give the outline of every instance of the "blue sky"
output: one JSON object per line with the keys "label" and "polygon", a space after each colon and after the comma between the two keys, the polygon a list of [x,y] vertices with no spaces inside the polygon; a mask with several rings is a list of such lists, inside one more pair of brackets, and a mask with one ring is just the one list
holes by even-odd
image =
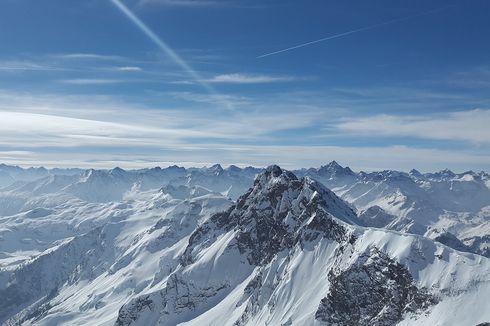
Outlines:
{"label": "blue sky", "polygon": [[[451,168],[457,170],[490,170],[490,5],[487,1],[367,1],[143,0],[120,0],[122,5],[110,0],[3,0],[0,5],[0,162],[27,166],[138,167],[175,164],[197,166],[215,163],[262,166],[277,163],[288,168],[318,166],[334,160],[358,170],[418,168],[423,171]],[[331,36],[335,38],[264,57],[260,56]]]}

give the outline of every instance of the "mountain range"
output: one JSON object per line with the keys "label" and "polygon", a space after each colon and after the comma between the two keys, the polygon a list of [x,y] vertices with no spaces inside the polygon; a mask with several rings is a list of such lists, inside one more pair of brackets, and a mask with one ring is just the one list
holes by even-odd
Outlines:
{"label": "mountain range", "polygon": [[287,171],[275,165],[264,168],[221,167],[195,168],[170,167],[135,170],[102,170],[23,168],[0,165],[0,298],[0,322],[6,325],[376,325],[474,325],[490,321],[490,311],[487,299],[490,295],[490,175],[484,172],[454,173],[448,170],[432,173],[388,171],[357,173],[334,162],[318,168]]}

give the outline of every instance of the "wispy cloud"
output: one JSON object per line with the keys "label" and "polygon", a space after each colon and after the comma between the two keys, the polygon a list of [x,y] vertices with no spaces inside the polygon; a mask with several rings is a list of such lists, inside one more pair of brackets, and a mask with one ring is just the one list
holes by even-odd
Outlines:
{"label": "wispy cloud", "polygon": [[63,79],[65,80],[60,80],[61,83],[75,85],[97,85],[112,84],[124,82],[124,80],[112,79]]}
{"label": "wispy cloud", "polygon": [[52,65],[48,65],[31,61],[15,60],[10,61],[0,61],[0,71],[47,71],[58,70],[61,68]]}
{"label": "wispy cloud", "polygon": [[107,60],[116,61],[124,59],[123,57],[115,55],[108,55],[89,53],[69,53],[65,54],[61,54],[57,55],[54,56],[62,59],[73,60]]}
{"label": "wispy cloud", "polygon": [[[282,113],[284,119],[277,120],[275,115],[265,115],[258,111],[236,112],[228,114],[219,119],[209,113],[208,109],[214,105],[213,101],[219,101],[223,99],[203,98],[212,95],[204,94],[202,99],[193,99],[209,105],[197,108],[175,109],[154,109],[117,102],[109,99],[86,96],[70,97],[45,97],[38,98],[23,94],[0,94],[0,146],[29,147],[40,147],[44,146],[65,147],[112,145],[153,146],[181,147],[185,142],[188,146],[203,139],[214,139],[217,143],[240,139],[250,141],[265,137],[272,132],[311,125],[317,119],[310,114],[292,111]],[[192,96],[192,94],[177,94],[181,96]]]}
{"label": "wispy cloud", "polygon": [[[177,99],[183,100],[189,102],[203,103],[221,106],[224,101],[231,104],[233,107],[245,105],[250,104],[250,98],[245,97],[240,95],[222,94],[209,94],[205,93],[185,92],[170,92],[165,94],[167,94]],[[184,85],[191,82],[183,81]]]}
{"label": "wispy cloud", "polygon": [[374,87],[352,88],[333,88],[333,91],[339,95],[343,95],[355,99],[361,99],[381,101],[408,101],[413,102],[422,101],[426,102],[432,100],[462,100],[467,98],[465,95],[457,94],[445,91],[430,89],[425,89],[418,87],[414,87],[380,86]]}
{"label": "wispy cloud", "polygon": [[125,72],[141,72],[143,69],[139,67],[135,66],[125,66],[121,67],[116,67],[115,70]]}
{"label": "wispy cloud", "polygon": [[445,140],[456,141],[463,141],[477,143],[490,143],[490,109],[475,109],[475,110],[420,116],[398,116],[385,114],[367,117],[349,119],[337,125],[337,129],[346,133],[357,134],[365,136],[380,136],[411,137],[425,139]]}
{"label": "wispy cloud", "polygon": [[490,87],[490,66],[486,65],[482,65],[480,66],[467,68],[466,70],[459,71],[455,72],[444,78],[440,78],[430,81],[434,84],[443,84],[462,89],[475,91],[482,90],[487,91]]}
{"label": "wispy cloud", "polygon": [[259,75],[247,74],[234,73],[232,74],[223,74],[217,75],[212,78],[207,80],[208,82],[213,83],[218,83],[241,84],[254,84],[269,83],[286,82],[290,82],[296,80],[293,76],[289,76]]}
{"label": "wispy cloud", "polygon": [[138,3],[143,6],[146,5],[158,5],[174,7],[205,7],[214,6],[212,7],[221,6],[227,6],[227,1],[200,0],[140,0]]}
{"label": "wispy cloud", "polygon": [[202,8],[206,7],[217,8],[240,8],[259,9],[268,7],[266,1],[258,2],[253,1],[249,0],[245,1],[246,0],[137,0],[137,5],[141,7],[148,6],[160,6],[170,8]]}
{"label": "wispy cloud", "polygon": [[[300,108],[285,98],[274,97],[275,106],[252,99],[244,99],[254,105],[245,105],[243,110],[228,111],[216,118],[220,112],[212,111],[215,106],[209,94],[201,94],[183,93],[166,95],[191,97],[202,104],[197,107],[151,108],[105,96],[66,96],[43,94],[0,92],[0,161],[17,164],[33,165],[111,167],[118,165],[126,167],[141,167],[173,162],[180,164],[196,165],[216,161],[225,164],[250,164],[260,166],[277,163],[288,168],[320,165],[334,158],[357,169],[384,169],[388,168],[432,170],[447,167],[459,169],[488,169],[490,158],[486,151],[470,146],[464,149],[419,148],[408,146],[341,146],[313,145],[310,136],[299,136],[297,128],[320,133],[318,122],[332,120],[327,109],[307,107]],[[481,141],[485,135],[490,138],[483,126],[489,125],[488,110],[474,110],[465,112],[420,118],[412,117],[399,117],[384,118],[383,123],[375,124],[382,116],[375,116],[370,120],[356,119],[344,120],[336,118],[332,121],[339,126],[336,133],[340,135],[379,135],[391,138],[400,130],[401,134],[410,135],[427,133],[429,137],[458,138]],[[433,135],[428,127],[448,129],[449,134]],[[470,124],[475,130],[473,136],[460,136],[466,133],[471,133]],[[482,138],[474,135],[482,133]]]}

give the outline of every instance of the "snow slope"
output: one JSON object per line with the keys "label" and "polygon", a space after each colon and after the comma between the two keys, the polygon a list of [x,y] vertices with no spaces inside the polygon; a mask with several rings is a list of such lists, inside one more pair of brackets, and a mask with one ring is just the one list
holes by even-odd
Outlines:
{"label": "snow slope", "polygon": [[[489,234],[488,222],[490,215],[485,195],[488,179],[485,174],[453,174],[448,171],[427,175],[389,171],[368,174],[355,172],[332,163],[323,168],[289,172],[273,165],[262,171],[253,168],[221,167],[186,169],[175,167],[126,171],[121,169],[80,171],[76,173],[49,173],[35,180],[16,180],[0,192],[0,299],[0,323],[7,325],[243,325],[473,325],[490,321],[488,298],[490,294],[490,259],[472,252],[486,253]],[[478,192],[473,196],[460,196],[464,202],[447,204],[446,208],[427,194],[434,193],[450,197],[462,191]],[[436,212],[428,217],[418,216],[417,212]],[[329,182],[336,187],[332,191],[325,187]],[[470,212],[451,211],[449,206]],[[337,195],[352,199],[349,204]],[[300,179],[296,174],[310,175]]]}
{"label": "snow slope", "polygon": [[[490,261],[482,256],[463,254],[423,237],[361,227],[353,224],[356,218],[350,208],[331,192],[310,178],[298,179],[292,174],[273,165],[257,178],[252,189],[244,195],[226,212],[214,215],[193,233],[176,269],[156,287],[133,299],[120,310],[116,325],[217,325],[319,325],[323,324],[356,325],[372,324],[391,325],[400,322],[423,325],[435,319],[442,325],[457,325],[451,314],[440,313],[449,310],[461,320],[475,324],[490,318],[485,297],[489,295],[489,275]],[[463,307],[454,303],[464,298],[474,303],[471,312],[478,310],[480,314],[471,314]]]}
{"label": "snow slope", "polygon": [[423,174],[415,170],[406,173],[397,171],[365,172],[355,173],[348,168],[344,168],[334,161],[321,168],[297,171],[297,175],[307,175],[321,182],[354,207],[367,226],[382,227],[403,232],[431,236],[435,238],[442,233],[449,233],[468,246],[469,251],[489,256],[490,250],[490,243],[487,237],[490,220],[488,213],[490,198],[489,176],[484,172],[477,173],[470,171],[458,174],[446,169],[440,172]]}
{"label": "snow slope", "polygon": [[[114,322],[119,308],[126,300],[148,287],[176,264],[174,258],[183,248],[190,233],[197,227],[198,223],[216,212],[227,208],[232,202],[221,196],[208,195],[180,200],[158,192],[139,193],[124,203],[92,204],[80,210],[55,208],[53,212],[46,212],[37,217],[16,216],[2,224],[5,229],[2,245],[3,256],[0,260],[0,297],[8,299],[0,303],[0,320],[10,324],[31,324],[42,325],[104,323],[100,319],[108,318],[109,325]],[[19,262],[19,249],[24,254]]]}

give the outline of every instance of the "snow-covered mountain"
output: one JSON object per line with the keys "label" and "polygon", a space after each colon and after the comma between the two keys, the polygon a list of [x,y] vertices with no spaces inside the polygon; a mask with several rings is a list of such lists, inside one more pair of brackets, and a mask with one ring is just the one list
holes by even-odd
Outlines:
{"label": "snow-covered mountain", "polygon": [[[471,171],[458,174],[446,169],[440,172],[423,174],[415,170],[406,173],[397,171],[365,172],[356,173],[347,167],[343,167],[334,161],[322,167],[292,171],[299,176],[308,176],[322,183],[351,205],[357,213],[363,225],[390,229],[402,232],[424,235],[445,243],[458,249],[480,254],[490,256],[490,176],[483,172],[476,173]],[[140,191],[172,187],[174,196],[178,188],[199,190],[205,192],[222,194],[235,200],[251,186],[255,176],[263,170],[250,167],[244,169],[232,166],[225,169],[218,165],[207,168],[185,168],[174,166],[163,169],[159,168],[136,170],[125,170],[118,168],[107,170],[52,169],[36,168],[24,169],[12,166],[0,165],[0,216],[7,216],[39,208],[48,209],[61,203],[79,200],[92,203],[104,203],[124,200],[124,196]]]}
{"label": "snow-covered mountain", "polygon": [[[256,179],[253,187],[225,212],[213,216],[194,231],[176,269],[155,288],[134,298],[119,311],[116,325],[173,325],[177,324],[188,325],[314,325],[318,324],[357,325],[373,324],[386,325],[401,323],[418,324],[472,322],[476,323],[489,319],[480,309],[485,309],[485,305],[471,308],[476,316],[467,316],[469,305],[455,306],[460,300],[479,301],[489,290],[488,259],[475,255],[462,254],[420,236],[408,236],[397,233],[360,227],[355,214],[343,201],[319,183],[309,178],[299,179],[293,174],[272,165]],[[453,308],[451,316],[445,314]]]}
{"label": "snow-covered mountain", "polygon": [[[125,196],[134,192],[158,189],[171,184],[172,186],[199,187],[204,188],[211,192],[220,193],[233,199],[237,198],[249,188],[260,169],[250,167],[242,169],[234,166],[224,169],[217,165],[210,168],[188,169],[181,167],[173,166],[166,168],[157,168],[137,170],[124,170],[120,168],[116,168],[109,170],[84,170],[72,169],[66,170],[58,169],[48,170],[43,168],[35,169],[24,169],[4,165],[0,167],[0,172],[12,170],[4,180],[8,180],[0,190],[0,217],[23,212],[38,207],[57,205],[61,198],[68,200],[76,199],[92,203],[104,203],[123,200]],[[36,174],[36,178],[25,177],[26,175],[33,176],[34,171],[44,171]]]}
{"label": "snow-covered mountain", "polygon": [[[188,169],[176,167],[135,170],[56,170],[36,169],[37,178],[14,167],[2,166],[11,183],[0,191],[0,297],[5,298],[0,305],[0,320],[7,324],[93,324],[97,325],[156,324],[277,324],[336,324],[340,325],[413,323],[428,324],[442,320],[454,324],[472,311],[475,323],[490,319],[474,309],[486,309],[480,305],[453,307],[462,300],[475,302],[488,293],[488,258],[489,229],[488,174],[469,172],[457,175],[447,170],[430,174],[394,172],[356,173],[333,162],[321,168],[287,172],[276,166],[263,169],[214,166],[210,168]],[[363,288],[374,289],[361,296]],[[449,308],[452,318],[445,317]]]}
{"label": "snow-covered mountain", "polygon": [[7,186],[11,184],[15,181],[32,181],[50,175],[71,175],[78,174],[83,170],[77,169],[61,169],[57,168],[49,170],[43,167],[33,168],[33,167],[25,169],[17,166],[12,166],[4,164],[0,164],[0,188]]}
{"label": "snow-covered mountain", "polygon": [[[318,169],[299,170],[296,174],[309,176],[321,182],[354,207],[358,213],[365,226],[381,227],[398,231],[429,236],[440,241],[454,237],[458,239],[464,247],[468,251],[490,256],[490,240],[488,236],[490,228],[490,188],[489,175],[484,172],[476,173],[472,171],[457,174],[449,170],[445,170],[435,173],[423,174],[415,170],[406,173],[397,171],[365,172],[355,173],[348,168],[344,168],[334,161]],[[448,240],[447,245],[455,243]],[[458,249],[464,248],[458,245]]]}
{"label": "snow-covered mountain", "polygon": [[[169,168],[126,171],[119,169],[104,171],[89,170],[74,174],[49,174],[35,181],[17,181],[1,191],[0,198],[22,198],[12,214],[0,214],[0,299],[0,321],[7,325],[296,325],[473,325],[490,321],[490,310],[486,299],[490,294],[490,258],[466,252],[485,245],[485,240],[464,243],[455,236],[450,228],[438,233],[433,226],[445,219],[455,221],[453,227],[465,219],[476,226],[480,222],[482,239],[490,234],[485,227],[488,216],[484,208],[463,217],[449,211],[425,224],[431,238],[382,228],[404,219],[422,220],[391,210],[383,196],[390,196],[388,189],[396,189],[413,199],[422,189],[440,189],[431,183],[448,182],[478,182],[462,175],[416,175],[388,172],[359,174],[332,162],[326,168],[288,172],[274,165],[264,170],[214,167],[198,169]],[[372,205],[362,197],[348,204],[325,186],[331,180],[338,194],[351,198],[363,182],[378,196]],[[235,202],[230,194],[247,184],[251,182]],[[459,236],[472,236],[478,231],[461,227]],[[393,202],[393,208],[404,206]],[[312,175],[299,178],[295,174]],[[465,189],[482,189],[477,186]]]}
{"label": "snow-covered mountain", "polygon": [[80,201],[69,202],[65,205],[59,205],[48,211],[22,213],[1,219],[0,296],[0,321],[7,325],[28,324],[58,325],[63,324],[114,324],[118,310],[126,301],[168,273],[177,263],[175,258],[185,245],[189,236],[202,221],[231,205],[231,201],[223,196],[210,194],[204,196],[175,199],[169,195],[158,191],[149,191],[136,194],[119,203],[87,203]]}

